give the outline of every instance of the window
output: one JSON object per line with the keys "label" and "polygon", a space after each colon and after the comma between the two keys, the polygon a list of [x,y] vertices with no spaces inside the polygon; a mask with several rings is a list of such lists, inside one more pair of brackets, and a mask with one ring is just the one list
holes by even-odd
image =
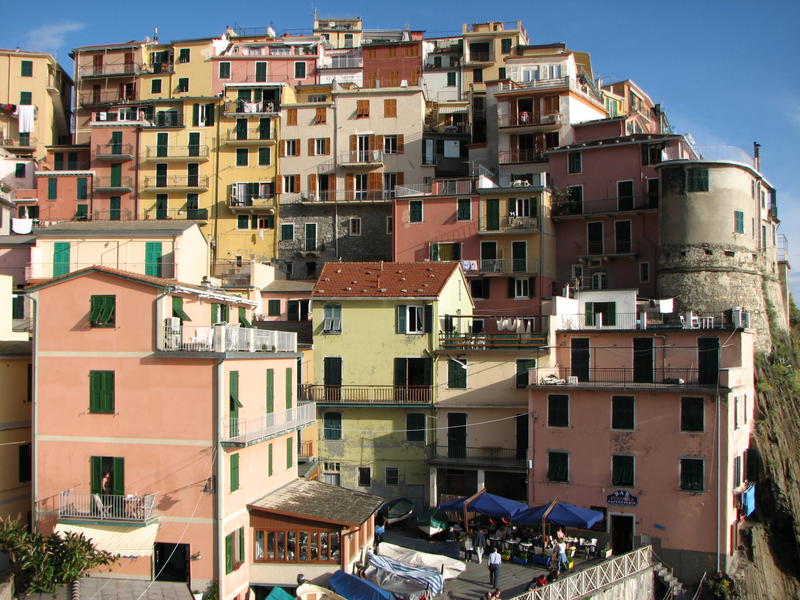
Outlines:
{"label": "window", "polygon": [[235,453],[230,455],[230,491],[233,492],[239,489],[239,453]]}
{"label": "window", "polygon": [[639,265],[639,278],[640,282],[650,282],[650,267],[648,262],[640,262]]}
{"label": "window", "polygon": [[692,192],[709,191],[708,168],[701,168],[693,167],[688,169],[688,191]]}
{"label": "window", "polygon": [[268,147],[262,147],[258,149],[258,166],[269,166],[271,163],[271,149]]}
{"label": "window", "polygon": [[178,58],[178,63],[188,63],[190,60],[190,48],[180,48]]}
{"label": "window", "polygon": [[369,109],[369,100],[356,100],[356,118],[364,118],[369,117],[370,110]]}
{"label": "window", "polygon": [[24,178],[26,175],[26,164],[24,163],[16,163],[15,168],[15,178]]}
{"label": "window", "polygon": [[458,198],[457,201],[457,220],[462,221],[467,220],[471,220],[471,198]]}
{"label": "window", "polygon": [[612,455],[612,478],[611,485],[615,486],[630,487],[634,486],[634,457],[626,455]]}
{"label": "window", "polygon": [[288,139],[284,141],[284,156],[299,156],[299,140],[295,139]]}
{"label": "window", "polygon": [[704,399],[701,397],[683,397],[681,400],[681,431],[688,432],[699,432],[704,431]]}
{"label": "window", "polygon": [[467,359],[454,359],[450,358],[448,361],[448,387],[452,389],[467,389]]}
{"label": "window", "polygon": [[425,414],[421,413],[409,413],[406,417],[406,441],[412,441],[425,442]]}
{"label": "window", "polygon": [[529,369],[536,367],[536,359],[516,359],[516,389],[522,389],[527,388],[529,382],[528,375]]}
{"label": "window", "polygon": [[569,427],[569,396],[562,394],[552,394],[548,396],[548,427]]}
{"label": "window", "polygon": [[269,299],[268,302],[268,316],[280,316],[281,312],[281,301],[278,299]]}
{"label": "window", "polygon": [[548,452],[548,463],[547,480],[553,482],[568,482],[568,453],[554,451],[556,452]]}
{"label": "window", "polygon": [[20,91],[20,99],[19,104],[24,105],[32,105],[32,92],[26,91]]}
{"label": "window", "polygon": [[734,213],[734,231],[737,233],[744,233],[744,215],[743,211],[735,210]]}
{"label": "window", "polygon": [[734,420],[734,429],[739,429],[739,401],[738,396],[735,396],[734,399],[733,422]]}
{"label": "window", "polygon": [[479,68],[474,68],[472,72],[473,76],[473,81],[477,83],[479,83],[483,82],[483,69]]}
{"label": "window", "polygon": [[32,443],[26,443],[19,446],[18,455],[18,478],[20,483],[29,482],[31,481],[32,471]]}
{"label": "window", "polygon": [[385,484],[394,486],[399,485],[399,469],[396,467],[385,467]]}
{"label": "window", "polygon": [[337,304],[328,304],[324,306],[324,311],[323,332],[327,334],[339,334],[342,330],[342,314],[341,305]]}
{"label": "window", "polygon": [[324,415],[324,419],[323,436],[325,440],[342,440],[342,417],[340,412],[326,412]]}
{"label": "window", "polygon": [[304,79],[306,76],[306,62],[295,62],[294,67],[294,75],[296,79]]}
{"label": "window", "polygon": [[293,447],[294,441],[293,437],[289,437],[286,441],[286,465],[287,469],[292,468],[293,466]]}
{"label": "window", "polygon": [[349,218],[349,236],[361,236],[361,218]]}
{"label": "window", "polygon": [[271,442],[268,446],[268,471],[267,473],[268,477],[272,477],[274,472],[273,465],[273,445]]}
{"label": "window", "polygon": [[236,148],[236,166],[248,166],[248,148]]}
{"label": "window", "polygon": [[250,220],[248,215],[237,215],[237,229],[249,229]]}
{"label": "window", "polygon": [[703,491],[704,487],[704,460],[700,458],[680,458],[680,488],[684,491]]}
{"label": "window", "polygon": [[90,314],[89,321],[90,327],[113,327],[115,324],[115,295],[92,295],[90,301]]}
{"label": "window", "polygon": [[501,41],[501,51],[503,54],[507,54],[511,52],[512,46],[512,39],[510,38],[502,38]]}
{"label": "window", "polygon": [[421,200],[411,200],[409,203],[409,222],[414,223],[423,222],[423,204]]}
{"label": "window", "polygon": [[446,261],[461,260],[461,242],[432,242],[430,245],[430,260],[435,261]]}
{"label": "window", "polygon": [[371,484],[371,468],[367,466],[358,467],[358,486],[363,487],[369,487]]}
{"label": "window", "polygon": [[449,87],[453,87],[456,86],[456,82],[457,74],[455,71],[451,71],[447,72],[447,84],[445,84]]}
{"label": "window", "polygon": [[397,333],[414,334],[420,334],[429,332],[432,318],[432,305],[398,305],[397,310],[396,329]]}
{"label": "window", "polygon": [[20,76],[24,77],[32,77],[33,67],[33,62],[29,60],[22,60],[20,64],[21,68]]}
{"label": "window", "polygon": [[178,81],[177,92],[188,92],[189,90],[189,78],[179,78]]}
{"label": "window", "polygon": [[582,159],[581,152],[570,152],[568,155],[568,173],[572,174],[576,173],[580,173],[582,170]]}
{"label": "window", "polygon": [[397,103],[396,99],[384,99],[384,118],[393,118],[397,117]]}
{"label": "window", "polygon": [[326,95],[324,94],[309,94],[308,98],[308,102],[313,103],[327,102],[326,101]]}
{"label": "window", "polygon": [[162,80],[160,79],[155,79],[151,80],[151,93],[154,94],[160,94],[162,90]]}
{"label": "window", "polygon": [[487,278],[476,278],[474,279],[470,279],[470,283],[471,295],[476,299],[485,299],[490,298],[490,280]]}
{"label": "window", "polygon": [[89,371],[90,389],[90,413],[103,413],[110,414],[114,413],[115,407],[115,371]]}
{"label": "window", "polygon": [[616,302],[585,302],[584,307],[584,317],[586,326],[616,326]]}
{"label": "window", "polygon": [[115,495],[121,496],[125,494],[124,477],[124,458],[119,457],[101,456],[90,456],[90,491],[92,494]]}
{"label": "window", "polygon": [[48,178],[48,200],[56,200],[58,193],[58,181],[56,177]]}
{"label": "window", "polygon": [[330,140],[329,138],[318,138],[313,140],[313,151],[314,155],[320,156],[329,154]]}
{"label": "window", "polygon": [[281,241],[289,241],[293,240],[294,236],[294,223],[282,223],[281,226]]}
{"label": "window", "polygon": [[383,150],[385,154],[396,154],[398,151],[398,135],[385,135],[383,141]]}
{"label": "window", "polygon": [[231,62],[219,62],[219,79],[229,79],[231,76]]}
{"label": "window", "polygon": [[288,193],[294,193],[299,192],[299,175],[284,175],[282,180],[283,186],[283,192]]}
{"label": "window", "polygon": [[612,421],[611,425],[612,429],[625,430],[633,430],[635,421],[634,412],[634,396],[612,396]]}
{"label": "window", "polygon": [[741,456],[734,457],[733,472],[733,487],[736,488],[740,486],[742,482],[742,461]]}

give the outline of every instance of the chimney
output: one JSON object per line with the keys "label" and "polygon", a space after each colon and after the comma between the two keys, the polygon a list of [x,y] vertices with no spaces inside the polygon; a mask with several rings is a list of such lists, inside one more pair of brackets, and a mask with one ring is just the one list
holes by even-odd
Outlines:
{"label": "chimney", "polygon": [[753,141],[753,157],[754,167],[756,171],[760,172],[760,143]]}

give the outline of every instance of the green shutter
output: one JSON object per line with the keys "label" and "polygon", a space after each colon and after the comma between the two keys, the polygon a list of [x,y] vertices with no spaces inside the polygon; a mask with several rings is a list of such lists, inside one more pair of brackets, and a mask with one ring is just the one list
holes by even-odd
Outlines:
{"label": "green shutter", "polygon": [[88,198],[87,190],[88,186],[87,185],[87,178],[83,177],[77,178],[77,200],[84,200]]}
{"label": "green shutter", "polygon": [[21,70],[20,75],[23,77],[31,77],[33,72],[33,61],[29,60],[22,60],[21,63]]}
{"label": "green shutter", "polygon": [[238,408],[243,406],[240,401],[239,394],[239,375],[238,371],[231,371],[229,375],[229,389],[230,401],[232,408],[234,405]]}
{"label": "green shutter", "polygon": [[272,476],[273,474],[273,446],[271,442],[268,446],[268,476]]}
{"label": "green shutter", "polygon": [[101,492],[102,466],[102,457],[96,456],[92,456],[90,459],[90,489],[92,494],[98,494]]}
{"label": "green shutter", "polygon": [[238,307],[238,320],[241,327],[252,328],[252,324],[249,321],[246,316],[246,311],[245,307]]}
{"label": "green shutter", "polygon": [[293,389],[293,377],[292,368],[286,368],[286,409],[292,409]]}
{"label": "green shutter", "polygon": [[293,464],[293,446],[294,438],[290,436],[286,441],[286,454],[287,468],[292,468]]}
{"label": "green shutter", "polygon": [[20,91],[20,100],[19,104],[24,105],[32,105],[32,92],[28,91]]}
{"label": "green shutter", "polygon": [[53,276],[56,277],[70,273],[70,242],[54,242],[54,253]]}
{"label": "green shutter", "polygon": [[230,312],[230,306],[226,304],[220,304],[220,314],[222,322],[227,323],[229,322]]}
{"label": "green shutter", "polygon": [[196,127],[199,126],[199,113],[200,105],[198,104],[193,104],[192,107],[192,126]]}
{"label": "green shutter", "polygon": [[145,275],[156,277],[162,277],[162,242],[146,242],[145,251]]}
{"label": "green shutter", "polygon": [[89,375],[90,381],[90,412],[95,413],[113,413],[115,408],[114,393],[114,371],[90,371]]}
{"label": "green shutter", "polygon": [[52,177],[48,179],[48,200],[56,200],[58,193],[58,181],[56,177]]}
{"label": "green shutter", "polygon": [[243,526],[238,529],[238,562],[243,563],[245,558],[245,530]]}
{"label": "green shutter", "polygon": [[220,312],[220,305],[216,303],[211,303],[211,325],[215,324],[219,322]]}
{"label": "green shutter", "polygon": [[431,333],[433,330],[433,304],[426,304],[424,308],[424,316],[423,331],[426,333]]}
{"label": "green shutter", "polygon": [[267,82],[267,62],[256,62],[256,82]]}
{"label": "green shutter", "polygon": [[124,486],[124,459],[116,457],[113,460],[113,494],[121,496],[125,495]]}
{"label": "green shutter", "polygon": [[191,321],[190,317],[184,312],[183,307],[183,298],[174,296],[172,298],[172,303],[173,315],[171,316],[177,317],[183,321]]}
{"label": "green shutter", "polygon": [[281,312],[280,304],[280,300],[274,299],[270,299],[272,300],[268,300],[268,316],[280,316]]}
{"label": "green shutter", "polygon": [[466,389],[466,359],[454,360],[456,359],[448,359],[448,388]]}
{"label": "green shutter", "polygon": [[585,326],[594,326],[594,303],[590,302],[585,302]]}
{"label": "green shutter", "polygon": [[234,538],[233,534],[230,534],[225,537],[225,565],[226,573],[232,573],[234,566]]}
{"label": "green shutter", "polygon": [[233,492],[239,489],[239,453],[230,455],[230,491]]}
{"label": "green shutter", "polygon": [[267,147],[263,148],[258,148],[258,166],[266,166],[270,165],[270,148]]}
{"label": "green shutter", "polygon": [[266,374],[266,413],[270,414],[274,412],[274,369],[267,369]]}
{"label": "green shutter", "polygon": [[90,326],[95,327],[113,326],[115,319],[115,296],[111,295],[92,295],[90,301]]}
{"label": "green shutter", "polygon": [[407,333],[407,326],[406,322],[407,316],[407,305],[397,305],[396,326],[396,333]]}
{"label": "green shutter", "polygon": [[615,326],[616,322],[616,302],[608,302],[606,311],[604,317],[604,325]]}

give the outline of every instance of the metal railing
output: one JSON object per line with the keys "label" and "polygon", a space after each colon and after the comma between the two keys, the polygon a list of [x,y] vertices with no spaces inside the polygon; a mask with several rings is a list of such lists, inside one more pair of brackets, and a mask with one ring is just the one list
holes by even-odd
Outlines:
{"label": "metal railing", "polygon": [[503,216],[490,223],[486,215],[482,214],[480,220],[479,227],[479,231],[486,232],[525,231],[534,232],[539,230],[540,222],[538,217],[524,216]]}
{"label": "metal railing", "polygon": [[369,202],[390,202],[394,197],[394,190],[343,190],[327,191],[304,193],[284,193],[280,194],[280,202],[285,204],[298,202],[319,203],[331,203],[344,202],[348,203]]}
{"label": "metal railing", "polygon": [[304,400],[316,402],[320,404],[353,405],[423,405],[430,404],[432,400],[432,386],[428,385],[319,385],[307,384],[302,387],[302,396]]}
{"label": "metal railing", "polygon": [[538,119],[534,119],[534,115],[526,111],[520,111],[516,113],[508,115],[502,115],[498,120],[498,126],[503,127],[535,127],[560,126],[563,120],[562,113],[553,113],[544,115],[540,115]]}
{"label": "metal railing", "polygon": [[430,444],[426,447],[428,460],[445,459],[462,463],[474,463],[478,462],[500,464],[507,466],[523,467],[526,463],[527,449],[492,447],[470,447]]}
{"label": "metal railing", "polygon": [[275,194],[271,191],[264,191],[252,193],[242,193],[230,194],[228,200],[228,206],[231,208],[245,208],[252,207],[273,208],[275,205]]}
{"label": "metal railing", "polygon": [[518,149],[516,150],[502,151],[498,152],[498,160],[499,164],[509,164],[516,163],[535,162],[544,160],[543,151],[538,149]]}
{"label": "metal railing", "polygon": [[208,220],[209,208],[193,208],[167,209],[155,207],[151,207],[143,209],[143,215],[145,220]]}
{"label": "metal railing", "polygon": [[266,330],[222,324],[210,326],[190,326],[184,325],[175,327],[166,322],[162,328],[162,346],[164,351],[228,352],[297,352],[297,334],[293,332]]}
{"label": "metal railing", "polygon": [[236,128],[228,129],[226,133],[226,140],[230,142],[240,141],[241,142],[247,142],[270,141],[274,141],[274,131],[270,128],[263,129],[259,127],[254,127],[241,131]]}
{"label": "metal railing", "polygon": [[119,63],[117,64],[89,65],[79,66],[79,75],[86,77],[95,76],[122,75],[134,75],[147,71],[141,63]]}
{"label": "metal railing", "polygon": [[128,176],[123,176],[116,178],[108,176],[104,177],[94,177],[94,186],[95,190],[103,190],[132,189],[133,185],[132,177]]}
{"label": "metal railing", "polygon": [[461,179],[436,179],[430,184],[407,184],[395,186],[395,197],[427,195],[464,195],[471,194],[475,188],[475,180],[472,178],[463,178]]}
{"label": "metal railing", "polygon": [[362,58],[358,57],[340,57],[332,56],[320,62],[317,67],[319,69],[342,69],[361,68],[363,64]]}
{"label": "metal railing", "polygon": [[208,188],[208,175],[186,176],[171,175],[164,177],[157,176],[145,176],[143,179],[143,187],[148,188],[163,188],[168,189],[173,188],[177,189],[190,188]]}
{"label": "metal railing", "polygon": [[157,494],[137,495],[132,494],[122,495],[79,493],[68,490],[59,492],[58,501],[58,519],[76,519],[96,521],[114,521],[146,523],[159,517],[156,506]]}
{"label": "metal railing", "polygon": [[309,440],[305,441],[301,441],[299,445],[298,454],[298,458],[303,459],[307,459],[313,457],[314,452],[313,451],[314,446],[312,441]]}
{"label": "metal railing", "polygon": [[682,314],[644,311],[637,313],[617,313],[610,315],[603,313],[596,313],[592,315],[580,314],[560,314],[555,317],[557,330],[568,330],[618,329],[629,330],[667,327],[681,329],[713,329],[728,328],[732,326],[730,313],[722,312],[714,312],[692,313],[687,316]]}
{"label": "metal railing", "polygon": [[209,150],[207,145],[171,145],[167,146],[145,146],[145,158],[203,158],[208,157]]}
{"label": "metal railing", "polygon": [[530,89],[549,89],[567,87],[574,91],[582,93],[600,102],[602,98],[597,90],[588,82],[582,83],[573,77],[567,76],[565,77],[533,80],[518,82],[520,81],[500,81],[499,88],[500,91],[510,91]]}
{"label": "metal railing", "polygon": [[439,333],[439,345],[441,349],[474,350],[507,350],[526,349],[542,347],[547,345],[547,334],[531,332],[527,333],[469,333],[453,332],[453,333]]}
{"label": "metal railing", "polygon": [[647,545],[622,555],[614,557],[599,564],[565,576],[543,587],[533,589],[513,598],[512,600],[576,600],[590,596],[602,589],[642,572],[651,570],[653,565],[652,547]]}
{"label": "metal railing", "polygon": [[555,217],[560,216],[596,214],[636,210],[653,209],[658,207],[658,196],[636,195],[631,197],[594,199],[590,200],[565,200],[554,203],[550,213]]}
{"label": "metal railing", "polygon": [[23,148],[32,147],[36,146],[38,142],[38,138],[31,136],[26,137],[28,138],[2,138],[2,146],[9,148]]}
{"label": "metal railing", "polygon": [[80,105],[87,106],[110,103],[133,102],[138,100],[136,90],[127,93],[119,90],[101,90],[97,91],[93,90],[92,91],[80,93],[78,97]]}
{"label": "metal railing", "polygon": [[384,153],[380,150],[358,150],[338,155],[338,159],[340,163],[355,164],[382,163],[384,159]]}
{"label": "metal railing", "polygon": [[776,248],[778,261],[789,261],[789,252],[788,239],[785,234],[782,233],[777,235],[777,244]]}
{"label": "metal railing", "polygon": [[283,434],[302,427],[308,426],[316,421],[316,406],[313,402],[305,403],[284,411],[269,413],[256,418],[248,419],[228,419],[228,426],[222,438],[223,442],[238,444],[249,444],[256,441]]}
{"label": "metal railing", "polygon": [[624,384],[660,385],[714,385],[718,382],[715,376],[712,383],[701,381],[700,370],[693,368],[637,369],[625,367],[603,368],[589,368],[580,373],[568,367],[540,367],[535,369],[535,377],[531,381],[531,385],[562,385],[570,383],[570,378],[578,378],[572,380],[575,385],[601,385]]}
{"label": "metal railing", "polygon": [[239,100],[228,100],[224,102],[223,113],[247,115],[274,115],[280,113],[280,103],[275,101],[265,100],[250,102]]}
{"label": "metal railing", "polygon": [[110,143],[106,144],[97,144],[95,148],[95,158],[110,157],[114,157],[125,158],[133,156],[133,145],[129,143]]}

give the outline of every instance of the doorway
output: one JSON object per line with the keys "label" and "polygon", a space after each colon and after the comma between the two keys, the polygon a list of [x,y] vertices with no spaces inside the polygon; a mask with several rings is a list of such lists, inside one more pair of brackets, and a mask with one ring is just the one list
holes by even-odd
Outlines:
{"label": "doorway", "polygon": [[155,580],[159,581],[180,582],[184,582],[188,583],[190,580],[190,561],[189,544],[179,544],[156,542],[154,545],[154,558]]}
{"label": "doorway", "polygon": [[589,338],[573,338],[571,341],[571,371],[569,375],[578,377],[578,381],[590,381],[590,361]]}
{"label": "doorway", "polygon": [[611,543],[613,555],[617,555],[629,552],[633,549],[634,521],[634,515],[626,515],[612,514],[610,517],[611,539]]}
{"label": "doorway", "polygon": [[652,383],[654,379],[653,366],[653,338],[633,338],[633,380],[637,383]]}
{"label": "doorway", "polygon": [[467,420],[467,413],[448,413],[448,427],[447,431],[448,447],[448,458],[466,458],[467,450],[467,432],[466,428]]}

